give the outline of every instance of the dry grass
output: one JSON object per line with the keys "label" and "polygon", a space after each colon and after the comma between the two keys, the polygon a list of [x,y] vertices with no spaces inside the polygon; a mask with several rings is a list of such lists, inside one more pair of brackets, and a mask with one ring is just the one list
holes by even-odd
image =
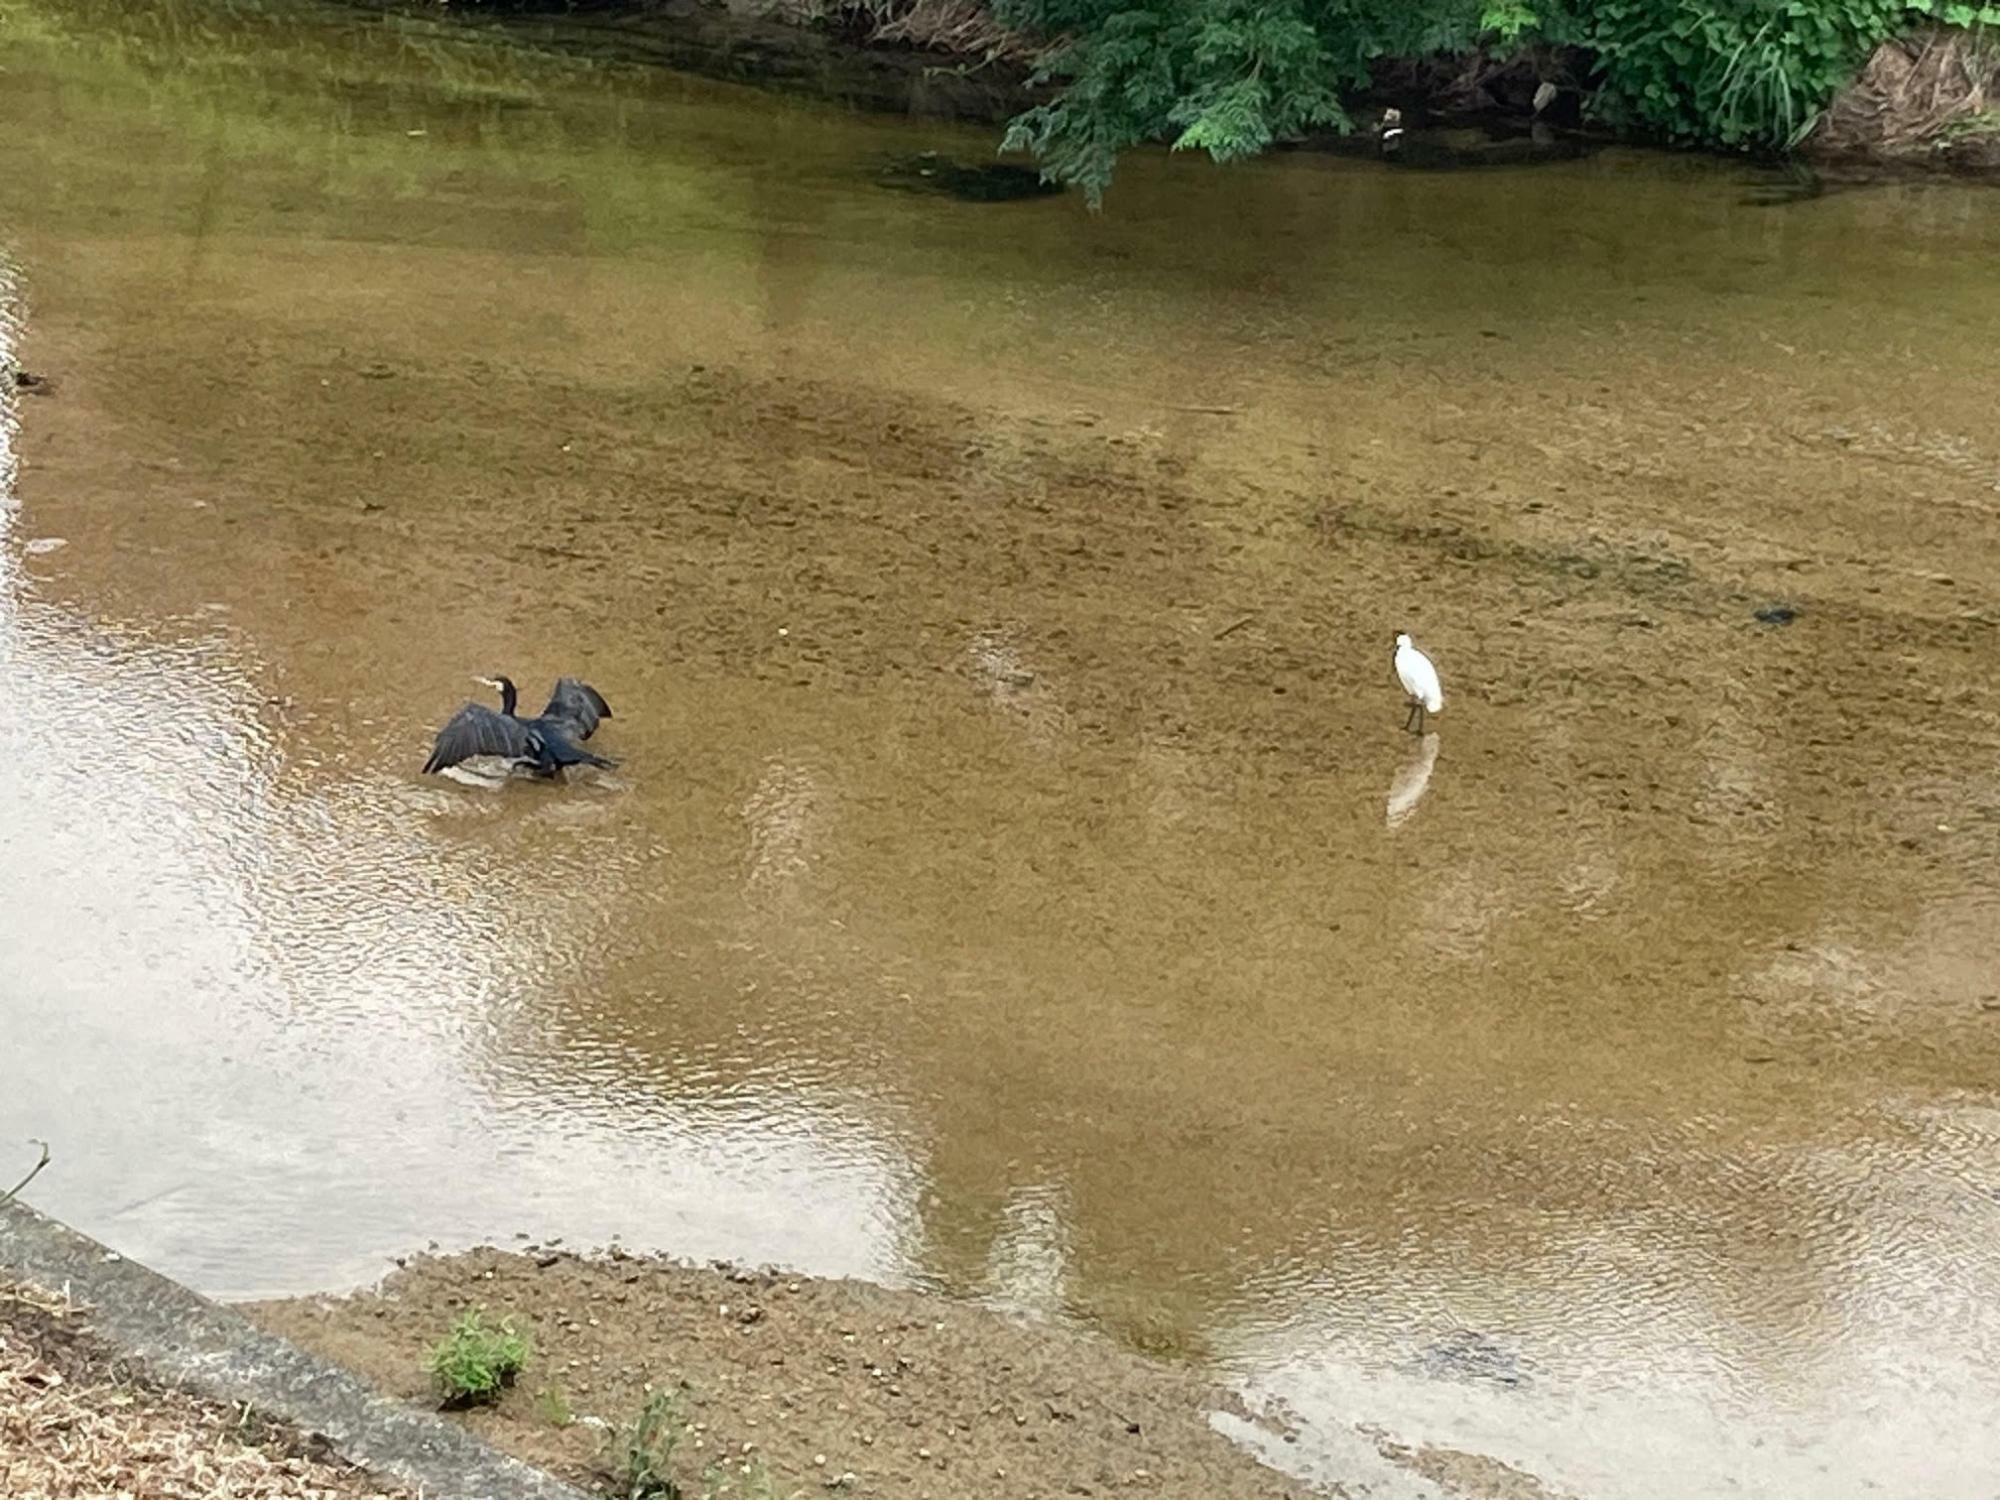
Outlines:
{"label": "dry grass", "polygon": [[407,1491],[376,1481],[334,1458],[312,1455],[301,1436],[237,1410],[136,1381],[89,1335],[79,1308],[31,1288],[0,1280],[0,1494],[11,1500],[62,1500],[115,1496],[122,1500],[344,1500],[405,1495]]}
{"label": "dry grass", "polygon": [[1912,159],[1936,154],[1958,143],[1993,134],[1978,128],[2000,102],[2000,46],[1966,31],[1935,29],[1880,45],[1856,81],[1833,102],[1814,136],[1813,145],[1827,151]]}
{"label": "dry grass", "polygon": [[1031,62],[1040,48],[1032,40],[999,25],[980,0],[902,0],[887,7],[888,16],[875,27],[874,40],[972,56]]}
{"label": "dry grass", "polygon": [[983,61],[1033,62],[1048,44],[1000,26],[983,0],[789,0],[795,17],[815,24],[852,28],[871,43],[902,45]]}

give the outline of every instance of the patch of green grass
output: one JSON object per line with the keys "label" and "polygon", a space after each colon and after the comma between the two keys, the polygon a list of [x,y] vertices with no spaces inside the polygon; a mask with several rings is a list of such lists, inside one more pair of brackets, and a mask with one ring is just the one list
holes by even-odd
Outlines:
{"label": "patch of green grass", "polygon": [[619,1430],[613,1440],[613,1495],[619,1500],[685,1500],[682,1489],[672,1473],[672,1459],[686,1431],[686,1420],[671,1392],[657,1392],[650,1396],[632,1425]]}
{"label": "patch of green grass", "polygon": [[[603,1471],[608,1482],[603,1490],[606,1500],[698,1500],[694,1493],[674,1473],[674,1459],[689,1430],[687,1419],[673,1391],[652,1393],[632,1424],[621,1428],[608,1440]],[[739,1463],[710,1464],[702,1470],[699,1500],[797,1500],[797,1491],[782,1495],[760,1455]]]}
{"label": "patch of green grass", "polygon": [[575,1423],[575,1414],[567,1395],[560,1385],[551,1384],[538,1391],[535,1400],[537,1410],[546,1421],[557,1427],[567,1427]]}
{"label": "patch of green grass", "polygon": [[496,1328],[486,1325],[477,1309],[456,1320],[447,1336],[432,1350],[428,1365],[446,1404],[469,1404],[493,1400],[505,1386],[510,1385],[527,1360],[531,1345],[504,1320]]}

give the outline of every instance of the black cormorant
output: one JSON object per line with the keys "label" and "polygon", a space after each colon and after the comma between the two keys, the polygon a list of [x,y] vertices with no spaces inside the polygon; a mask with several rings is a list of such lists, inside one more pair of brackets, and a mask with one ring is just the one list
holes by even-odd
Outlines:
{"label": "black cormorant", "polygon": [[577,742],[591,737],[601,719],[614,716],[607,702],[595,689],[573,676],[559,679],[543,712],[532,719],[516,716],[517,688],[507,676],[497,675],[475,679],[500,692],[502,703],[498,712],[480,703],[466,703],[439,732],[423,772],[435,773],[477,756],[493,756],[540,777],[552,777],[567,766],[582,764],[611,769],[617,762],[584,751]]}

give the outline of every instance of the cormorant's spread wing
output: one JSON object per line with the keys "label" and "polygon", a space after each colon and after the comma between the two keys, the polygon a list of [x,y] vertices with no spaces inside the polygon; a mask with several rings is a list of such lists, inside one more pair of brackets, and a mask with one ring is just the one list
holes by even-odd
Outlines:
{"label": "cormorant's spread wing", "polygon": [[587,740],[594,732],[601,718],[613,717],[610,706],[596,690],[579,679],[565,676],[558,681],[540,718],[555,721],[572,732],[577,740]]}
{"label": "cormorant's spread wing", "polygon": [[541,740],[530,726],[518,719],[497,712],[481,704],[468,703],[459,710],[438,733],[431,756],[424,767],[426,773],[436,772],[476,756],[484,755],[520,759],[537,756]]}

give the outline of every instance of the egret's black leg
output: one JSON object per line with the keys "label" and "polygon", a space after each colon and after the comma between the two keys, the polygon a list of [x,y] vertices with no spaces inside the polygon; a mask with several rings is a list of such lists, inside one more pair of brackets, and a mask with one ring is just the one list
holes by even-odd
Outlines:
{"label": "egret's black leg", "polygon": [[1417,715],[1421,706],[1417,700],[1411,699],[1409,705],[1409,710],[1406,714],[1406,718],[1404,727],[1406,731],[1411,731]]}
{"label": "egret's black leg", "polygon": [[1419,737],[1423,733],[1426,720],[1426,709],[1424,704],[1420,699],[1415,706],[1416,711],[1415,716],[1416,723],[1415,732]]}

